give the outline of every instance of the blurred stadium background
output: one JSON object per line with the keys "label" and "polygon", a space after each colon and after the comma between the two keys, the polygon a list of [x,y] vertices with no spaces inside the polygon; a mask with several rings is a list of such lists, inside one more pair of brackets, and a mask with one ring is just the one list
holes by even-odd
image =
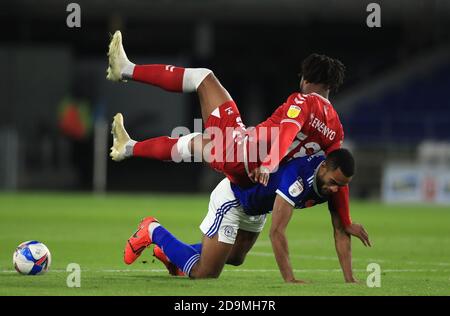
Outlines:
{"label": "blurred stadium background", "polygon": [[[193,117],[200,117],[196,95],[170,94],[151,87],[133,83],[124,86],[105,81],[106,55],[109,33],[121,28],[129,57],[137,63],[165,63],[212,68],[237,102],[245,122],[251,127],[265,118],[299,85],[297,75],[302,58],[315,51],[340,58],[348,68],[344,86],[331,98],[341,117],[346,134],[346,145],[354,150],[358,160],[358,174],[352,186],[352,195],[362,198],[413,198],[421,187],[428,188],[423,197],[434,200],[440,187],[450,202],[450,177],[441,179],[418,172],[416,166],[441,165],[444,170],[450,166],[450,107],[446,88],[450,87],[450,3],[446,1],[381,1],[381,28],[369,28],[366,24],[368,1],[261,1],[139,0],[117,1],[77,1],[81,8],[81,28],[69,28],[66,24],[68,1],[2,1],[0,15],[2,34],[0,49],[0,103],[1,110],[0,125],[0,188],[7,190],[184,191],[208,192],[220,176],[200,164],[162,165],[158,162],[136,160],[114,165],[107,157],[109,142],[108,126],[114,113],[121,110],[125,115],[130,133],[137,139],[170,134],[173,127],[182,125],[193,129]],[[383,178],[393,183],[392,190],[383,185]]]}

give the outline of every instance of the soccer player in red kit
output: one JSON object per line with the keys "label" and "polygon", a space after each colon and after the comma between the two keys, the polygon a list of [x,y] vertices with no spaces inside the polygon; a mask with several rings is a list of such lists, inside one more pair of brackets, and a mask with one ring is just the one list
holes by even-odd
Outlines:
{"label": "soccer player in red kit", "polygon": [[[159,64],[145,65],[135,65],[129,61],[123,48],[121,32],[117,31],[113,36],[109,48],[109,63],[107,78],[112,81],[122,81],[131,80],[153,85],[172,92],[197,92],[206,129],[204,133],[194,133],[174,138],[163,136],[137,142],[130,138],[123,125],[123,116],[119,113],[114,118],[112,131],[114,139],[110,154],[113,160],[118,161],[134,156],[168,161],[182,159],[188,159],[195,155],[200,155],[216,170],[223,173],[235,184],[245,187],[257,182],[267,186],[270,173],[275,171],[279,164],[299,156],[312,155],[321,151],[327,153],[341,147],[344,134],[338,115],[328,99],[329,92],[338,88],[343,80],[345,68],[341,62],[324,55],[312,54],[303,61],[300,86],[300,92],[293,93],[267,120],[253,128],[247,129],[242,121],[238,108],[228,92],[210,70],[205,68],[185,68]],[[361,225],[352,223],[349,210],[349,187],[345,186],[334,192],[330,205],[337,210],[347,233],[356,236],[367,246],[370,242],[366,231]],[[217,129],[225,135],[218,138]],[[261,154],[261,147],[266,149],[265,154]]]}

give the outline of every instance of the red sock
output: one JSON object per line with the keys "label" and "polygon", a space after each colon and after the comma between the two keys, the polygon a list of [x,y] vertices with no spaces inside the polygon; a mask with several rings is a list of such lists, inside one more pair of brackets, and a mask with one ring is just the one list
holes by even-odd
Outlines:
{"label": "red sock", "polygon": [[172,149],[174,145],[178,142],[178,138],[172,138],[165,136],[153,138],[140,142],[138,142],[134,145],[133,152],[133,156],[153,159],[167,161],[172,161]]}
{"label": "red sock", "polygon": [[136,65],[134,69],[132,78],[133,80],[145,83],[152,85],[157,86],[165,90],[175,92],[182,92],[183,87],[183,77],[185,68],[168,65],[156,64],[149,65]]}

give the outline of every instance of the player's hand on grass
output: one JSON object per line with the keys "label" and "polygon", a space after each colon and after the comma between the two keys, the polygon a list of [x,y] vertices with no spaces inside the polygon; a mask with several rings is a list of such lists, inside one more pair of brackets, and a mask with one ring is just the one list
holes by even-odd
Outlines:
{"label": "player's hand on grass", "polygon": [[261,166],[257,168],[256,168],[250,172],[249,177],[253,183],[259,183],[265,186],[267,186],[269,179],[270,175],[270,171],[267,167]]}
{"label": "player's hand on grass", "polygon": [[308,284],[309,282],[303,280],[293,279],[291,280],[284,280],[288,283],[303,284]]}
{"label": "player's hand on grass", "polygon": [[353,277],[351,277],[345,280],[346,283],[353,283],[357,284],[361,283],[359,280]]}
{"label": "player's hand on grass", "polygon": [[353,223],[352,224],[346,227],[345,230],[348,234],[352,235],[360,239],[363,244],[367,247],[367,246],[371,247],[371,243],[367,232],[361,224]]}

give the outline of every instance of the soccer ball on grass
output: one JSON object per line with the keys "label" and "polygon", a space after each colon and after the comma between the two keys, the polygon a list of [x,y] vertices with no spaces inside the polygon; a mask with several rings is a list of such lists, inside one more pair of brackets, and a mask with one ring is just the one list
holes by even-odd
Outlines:
{"label": "soccer ball on grass", "polygon": [[49,250],[43,243],[36,241],[27,241],[20,244],[16,249],[13,255],[13,263],[16,270],[18,273],[26,275],[33,275],[42,274],[48,271],[51,263],[51,254]]}

